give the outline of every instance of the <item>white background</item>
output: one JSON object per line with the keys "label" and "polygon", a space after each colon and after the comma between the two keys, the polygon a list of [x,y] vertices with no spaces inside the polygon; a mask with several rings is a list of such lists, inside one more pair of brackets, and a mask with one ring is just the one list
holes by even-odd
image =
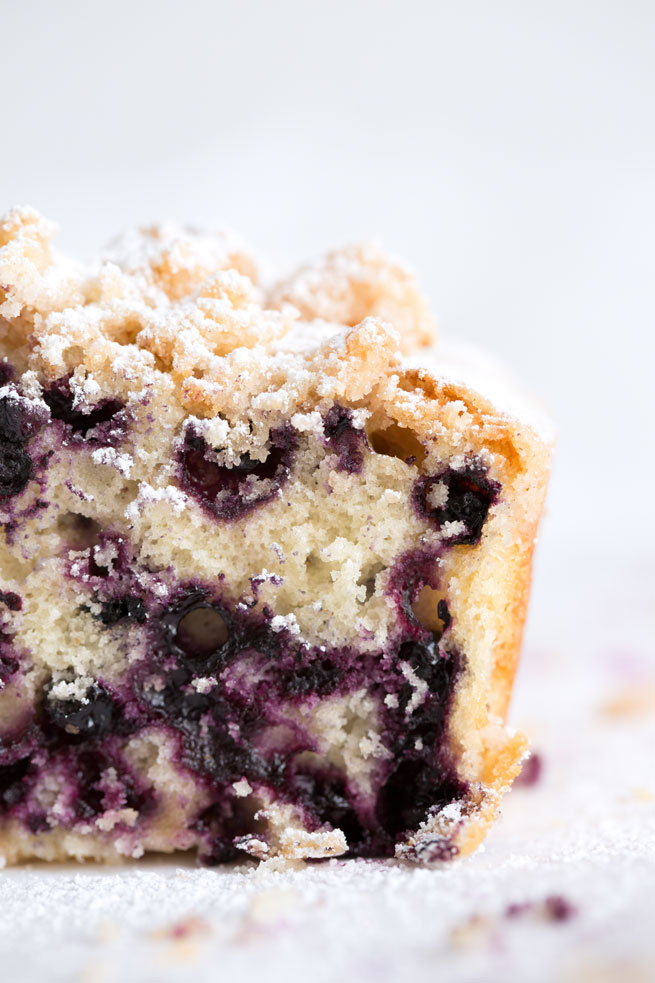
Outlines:
{"label": "white background", "polygon": [[[375,909],[378,882],[348,907],[340,875],[328,897],[353,923],[340,948],[320,938],[310,959],[312,975],[327,952],[344,954],[341,978],[361,976],[353,954],[382,946],[390,980],[421,956],[426,981],[452,952],[428,948],[416,933],[425,922],[446,933],[441,913],[468,904],[473,912],[538,892],[569,890],[581,911],[560,949],[588,974],[620,980],[652,950],[650,918],[655,847],[644,803],[653,779],[643,717],[623,722],[599,716],[600,694],[644,683],[651,674],[655,625],[655,461],[653,382],[655,178],[655,2],[584,0],[450,2],[365,0],[188,0],[181,2],[0,0],[0,212],[16,203],[30,203],[61,224],[60,246],[87,257],[127,225],[168,217],[200,225],[229,224],[283,263],[302,260],[350,240],[375,237],[412,262],[448,336],[481,344],[504,359],[550,409],[560,434],[547,520],[541,537],[529,633],[513,716],[545,754],[546,778],[531,800],[514,793],[487,849],[443,882],[429,874],[394,874],[385,891],[396,907]],[[21,874],[0,884],[13,915],[0,942],[5,966],[30,961],[49,965],[52,951],[63,952],[59,978],[66,978],[81,939],[102,962],[87,911],[110,918],[133,940],[142,897],[145,924],[168,898],[178,914],[199,905],[221,917],[248,886],[199,872],[186,895],[170,881],[139,871],[107,874],[107,882]],[[520,951],[493,975],[485,948],[481,974],[455,959],[450,979],[555,979],[556,936],[540,935],[542,951],[535,961],[531,934]],[[213,941],[207,951],[205,980],[236,951]],[[245,949],[234,979],[258,965],[269,970],[274,954],[264,947],[255,965]],[[140,936],[127,947],[126,966],[150,943]],[[393,927],[409,914],[413,926],[397,946]],[[314,919],[309,905],[307,935],[337,923]],[[598,963],[580,962],[580,933]],[[369,907],[384,930],[359,922]],[[282,939],[297,954],[298,932],[292,929]],[[127,979],[120,967],[101,979]]]}

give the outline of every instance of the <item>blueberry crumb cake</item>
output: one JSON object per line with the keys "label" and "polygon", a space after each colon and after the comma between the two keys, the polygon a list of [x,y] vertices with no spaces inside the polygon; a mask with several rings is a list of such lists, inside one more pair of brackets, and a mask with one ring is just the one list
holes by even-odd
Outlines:
{"label": "blueberry crumb cake", "polygon": [[272,286],[261,281],[254,255],[232,234],[205,234],[163,224],[125,237],[92,266],[80,266],[52,251],[53,226],[30,208],[12,210],[0,224],[0,781],[0,854],[10,863],[27,858],[114,859],[157,851],[193,850],[206,865],[238,858],[391,857],[432,863],[467,854],[480,842],[526,753],[525,738],[504,725],[527,603],[532,553],[548,475],[551,442],[539,427],[463,383],[435,344],[434,324],[409,270],[371,245],[342,250]]}

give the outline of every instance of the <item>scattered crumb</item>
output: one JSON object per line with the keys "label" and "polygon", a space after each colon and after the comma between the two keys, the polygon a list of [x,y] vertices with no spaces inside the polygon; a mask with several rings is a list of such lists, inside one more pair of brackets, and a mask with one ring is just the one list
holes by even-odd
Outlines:
{"label": "scattered crumb", "polygon": [[625,717],[634,716],[650,712],[655,712],[655,682],[646,682],[642,682],[626,688],[601,705],[600,712],[603,716],[616,717]]}
{"label": "scattered crumb", "polygon": [[574,905],[561,895],[550,895],[540,902],[528,901],[510,904],[505,910],[505,918],[514,919],[527,915],[553,922],[564,922],[569,920],[577,914],[577,910]]}

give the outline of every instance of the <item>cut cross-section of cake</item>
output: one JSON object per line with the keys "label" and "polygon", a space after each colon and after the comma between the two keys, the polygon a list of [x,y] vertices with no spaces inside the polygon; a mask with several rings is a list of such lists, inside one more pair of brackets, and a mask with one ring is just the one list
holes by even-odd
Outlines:
{"label": "cut cross-section of cake", "polygon": [[195,850],[206,864],[240,858],[359,856],[441,861],[469,852],[479,843],[520,767],[527,741],[504,725],[527,603],[533,549],[549,468],[550,439],[533,419],[461,376],[434,341],[434,325],[409,271],[371,246],[345,250],[273,287],[259,283],[256,261],[237,238],[161,226],[135,233],[89,269],[52,252],[53,226],[31,209],[15,209],[0,224],[0,837],[0,851],[9,862],[31,857],[112,859],[155,851]]}

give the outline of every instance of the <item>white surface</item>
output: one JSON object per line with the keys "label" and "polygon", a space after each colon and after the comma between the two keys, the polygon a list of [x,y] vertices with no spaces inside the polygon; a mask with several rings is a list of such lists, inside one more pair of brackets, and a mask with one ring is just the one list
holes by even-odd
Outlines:
{"label": "white surface", "polygon": [[[512,719],[528,728],[547,763],[543,786],[513,793],[484,853],[443,873],[355,865],[312,868],[296,875],[242,874],[146,866],[118,872],[45,870],[7,871],[0,876],[0,962],[3,980],[211,980],[286,979],[470,980],[643,979],[646,958],[652,959],[653,801],[652,709],[632,717],[604,718],[597,709],[613,690],[652,678],[655,598],[653,496],[653,230],[655,226],[654,5],[645,1],[591,4],[586,0],[443,3],[334,0],[330,3],[119,0],[111,3],[4,1],[1,16],[0,209],[28,201],[62,224],[61,246],[88,254],[126,225],[168,216],[200,225],[227,222],[268,252],[293,261],[347,240],[374,236],[415,264],[448,336],[481,344],[507,361],[552,410],[560,433],[548,518],[542,532],[530,626]],[[564,925],[497,920],[506,902],[562,892],[579,906],[579,917]],[[204,911],[210,933],[194,940],[186,963],[178,945],[150,933],[193,911]],[[453,945],[448,933],[475,912],[493,918],[469,948]],[[253,896],[280,888],[291,892],[280,920]]]}

